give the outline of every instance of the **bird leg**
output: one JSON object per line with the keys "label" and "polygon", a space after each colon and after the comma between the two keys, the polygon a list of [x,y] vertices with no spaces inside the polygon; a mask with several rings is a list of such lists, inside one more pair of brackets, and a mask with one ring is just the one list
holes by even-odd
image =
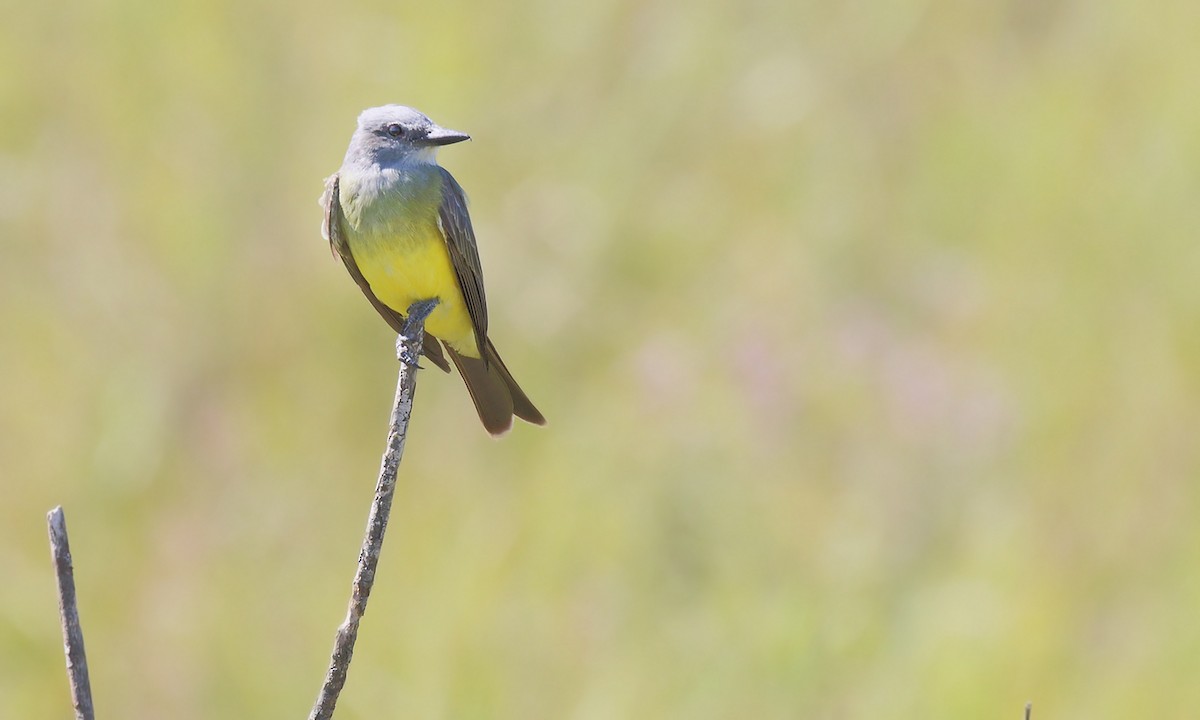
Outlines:
{"label": "bird leg", "polygon": [[[439,303],[438,297],[417,301],[409,306],[407,316],[402,333],[398,337],[396,343],[397,356],[400,361],[411,367],[420,369],[417,355],[421,353],[424,337],[424,323]],[[415,340],[415,354],[409,348],[409,340]]]}

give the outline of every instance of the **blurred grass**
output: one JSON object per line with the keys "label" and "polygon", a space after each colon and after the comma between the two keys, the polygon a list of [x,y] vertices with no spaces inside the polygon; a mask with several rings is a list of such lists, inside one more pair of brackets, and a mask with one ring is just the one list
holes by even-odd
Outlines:
{"label": "blurred grass", "polygon": [[68,511],[97,707],[122,718],[297,717],[312,703],[344,601],[382,444],[394,373],[390,335],[319,239],[319,181],[337,167],[360,108],[392,101],[413,105],[476,139],[441,156],[471,194],[498,346],[552,425],[489,440],[457,378],[424,375],[387,551],[340,714],[349,717],[557,718],[1016,717],[1027,699],[1042,717],[1181,717],[1200,703],[1200,550],[1197,429],[1200,424],[1200,79],[1200,10],[1185,3],[958,3],[912,0],[843,6],[804,2],[392,3],[120,2],[6,6],[0,40],[0,584],[0,717],[56,717],[69,713],[43,517],[58,502]]}

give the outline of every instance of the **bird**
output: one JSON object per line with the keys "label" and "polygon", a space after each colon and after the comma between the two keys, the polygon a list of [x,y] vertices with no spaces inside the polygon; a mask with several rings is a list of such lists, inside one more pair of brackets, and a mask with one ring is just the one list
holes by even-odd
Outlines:
{"label": "bird", "polygon": [[326,180],[321,201],[324,211],[322,234],[368,300],[392,329],[404,336],[406,317],[427,313],[422,354],[442,371],[449,372],[448,356],[465,383],[484,428],[495,437],[510,431],[514,416],[538,426],[547,422],[512,376],[489,337],[487,306],[481,266],[465,193],[453,176],[436,162],[439,148],[470,139],[467,134],[441,127],[418,110],[397,104],[365,109],[360,115],[340,169]]}

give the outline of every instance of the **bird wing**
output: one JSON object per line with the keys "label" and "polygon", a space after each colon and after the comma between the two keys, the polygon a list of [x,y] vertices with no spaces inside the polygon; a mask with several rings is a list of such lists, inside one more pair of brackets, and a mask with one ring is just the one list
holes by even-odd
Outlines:
{"label": "bird wing", "polygon": [[439,226],[444,237],[453,268],[461,289],[469,316],[474,327],[477,345],[483,351],[487,332],[488,320],[481,265],[477,249],[477,245],[468,211],[465,193],[450,173],[438,166],[442,181],[442,200],[439,209]]}
{"label": "bird wing", "polygon": [[[324,221],[322,227],[322,235],[329,243],[334,254],[341,259],[350,274],[372,305],[394,331],[403,334],[404,324],[403,315],[384,304],[376,297],[369,284],[359,269],[343,230],[344,217],[339,195],[339,175],[336,173],[325,180],[325,189],[319,203],[324,207]],[[449,372],[450,367],[435,336],[426,332],[423,353],[426,357],[445,372]]]}

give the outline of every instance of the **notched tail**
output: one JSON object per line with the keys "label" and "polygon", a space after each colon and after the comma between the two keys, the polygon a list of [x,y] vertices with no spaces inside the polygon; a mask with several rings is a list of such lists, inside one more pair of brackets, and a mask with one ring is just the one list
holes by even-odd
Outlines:
{"label": "notched tail", "polygon": [[487,431],[494,436],[502,435],[511,429],[514,416],[536,425],[546,425],[546,420],[513,378],[489,339],[483,338],[481,358],[472,358],[461,355],[448,345],[443,346],[460,372],[474,403],[481,421]]}

